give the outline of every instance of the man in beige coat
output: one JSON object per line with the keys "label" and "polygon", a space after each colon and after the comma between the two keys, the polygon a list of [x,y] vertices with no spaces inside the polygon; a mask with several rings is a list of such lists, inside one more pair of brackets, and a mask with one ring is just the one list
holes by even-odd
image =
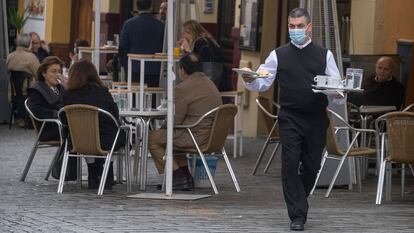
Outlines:
{"label": "man in beige coat", "polygon": [[[7,58],[6,63],[8,73],[15,71],[22,71],[27,73],[31,76],[30,80],[24,81],[22,84],[22,92],[23,96],[27,96],[26,89],[34,83],[35,78],[37,70],[40,64],[36,56],[32,53],[31,48],[32,44],[30,35],[26,33],[22,33],[17,36],[16,42],[17,46],[16,51],[9,54]],[[18,100],[13,100],[17,102],[16,103],[17,113],[16,111],[15,121],[17,125],[21,126],[25,125],[24,117],[26,111],[24,107],[24,99],[20,99]],[[12,101],[12,87],[11,82],[9,82],[8,89],[8,93],[9,101]],[[16,90],[13,91],[16,92]]]}
{"label": "man in beige coat", "polygon": [[[182,82],[175,87],[174,94],[175,113],[174,120],[174,125],[187,124],[193,124],[203,115],[212,109],[222,104],[221,96],[215,85],[205,74],[201,72],[202,68],[201,64],[195,55],[190,54],[181,58],[179,62],[179,76]],[[164,172],[165,162],[163,158],[167,141],[167,131],[164,123],[160,129],[150,132],[149,137],[149,144],[148,146],[158,171],[162,175]],[[173,189],[189,189],[193,188],[193,180],[187,166],[187,161],[185,156],[174,156],[173,169]],[[213,116],[205,119],[196,127],[192,131],[196,140],[200,146],[207,144],[209,135],[213,124]],[[193,142],[186,130],[174,130],[174,137],[173,146],[175,149],[184,148],[194,148]]]}

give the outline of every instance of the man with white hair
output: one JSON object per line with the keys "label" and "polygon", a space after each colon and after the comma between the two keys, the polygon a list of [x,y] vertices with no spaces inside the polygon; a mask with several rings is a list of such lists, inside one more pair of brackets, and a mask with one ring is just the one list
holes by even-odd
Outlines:
{"label": "man with white hair", "polygon": [[[15,51],[9,54],[6,61],[6,65],[8,73],[15,71],[20,71],[28,73],[31,77],[30,79],[22,83],[22,92],[23,98],[27,95],[26,89],[33,84],[38,68],[40,64],[38,59],[35,54],[32,53],[31,48],[32,44],[31,36],[26,33],[22,33],[17,36],[16,43],[17,47]],[[24,99],[23,99],[17,101],[17,111],[15,121],[19,126],[23,126],[24,124],[25,109],[24,108]],[[8,85],[9,100],[12,100],[12,88],[11,84],[13,80],[10,79],[9,86]]]}

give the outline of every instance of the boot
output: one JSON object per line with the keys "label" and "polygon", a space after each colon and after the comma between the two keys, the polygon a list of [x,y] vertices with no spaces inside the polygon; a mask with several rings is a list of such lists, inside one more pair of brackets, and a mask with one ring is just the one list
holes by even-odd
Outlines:
{"label": "boot", "polygon": [[88,188],[91,189],[98,189],[99,185],[97,172],[97,168],[96,163],[89,163],[87,164],[88,168]]}
{"label": "boot", "polygon": [[[114,182],[113,164],[113,162],[110,162],[107,177],[105,184],[104,189],[111,190]],[[106,160],[100,159],[94,160],[96,161],[94,162],[98,164],[97,171],[99,184],[98,182],[98,186],[99,186],[103,170],[104,162]]]}

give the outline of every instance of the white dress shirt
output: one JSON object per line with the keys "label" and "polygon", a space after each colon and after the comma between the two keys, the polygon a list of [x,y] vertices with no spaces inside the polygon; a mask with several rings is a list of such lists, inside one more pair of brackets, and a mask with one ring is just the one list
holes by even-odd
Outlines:
{"label": "white dress shirt", "polygon": [[[244,82],[247,89],[254,91],[259,91],[259,92],[267,90],[273,83],[276,77],[277,70],[278,64],[278,58],[274,49],[266,59],[264,63],[259,66],[258,70],[265,70],[271,73],[270,77],[264,78],[258,78],[251,82],[250,83]],[[337,77],[340,77],[340,73],[338,69],[332,52],[328,49],[326,57],[326,64],[325,75]],[[308,42],[302,45],[298,45],[293,42],[290,42],[299,49],[302,49],[311,43],[311,39]]]}

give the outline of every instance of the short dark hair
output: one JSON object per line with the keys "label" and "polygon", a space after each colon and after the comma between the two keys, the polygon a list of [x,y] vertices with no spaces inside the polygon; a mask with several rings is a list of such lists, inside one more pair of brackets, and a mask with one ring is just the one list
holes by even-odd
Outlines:
{"label": "short dark hair", "polygon": [[136,5],[139,11],[147,10],[151,8],[152,4],[152,0],[137,0]]}
{"label": "short dark hair", "polygon": [[48,56],[43,60],[38,69],[37,72],[36,77],[37,75],[37,80],[43,82],[45,81],[45,76],[44,78],[43,73],[46,73],[48,69],[51,65],[57,64],[62,68],[64,64],[62,60],[56,56]]}
{"label": "short dark hair", "polygon": [[293,8],[295,9],[291,10],[288,16],[288,18],[297,18],[304,17],[306,21],[306,23],[310,23],[311,21],[310,15],[309,14],[307,10],[303,8]]}
{"label": "short dark hair", "polygon": [[179,63],[180,68],[181,68],[189,75],[193,74],[195,72],[200,72],[202,71],[202,67],[201,63],[199,59],[196,55],[189,53],[191,54],[187,54],[180,58]]}

